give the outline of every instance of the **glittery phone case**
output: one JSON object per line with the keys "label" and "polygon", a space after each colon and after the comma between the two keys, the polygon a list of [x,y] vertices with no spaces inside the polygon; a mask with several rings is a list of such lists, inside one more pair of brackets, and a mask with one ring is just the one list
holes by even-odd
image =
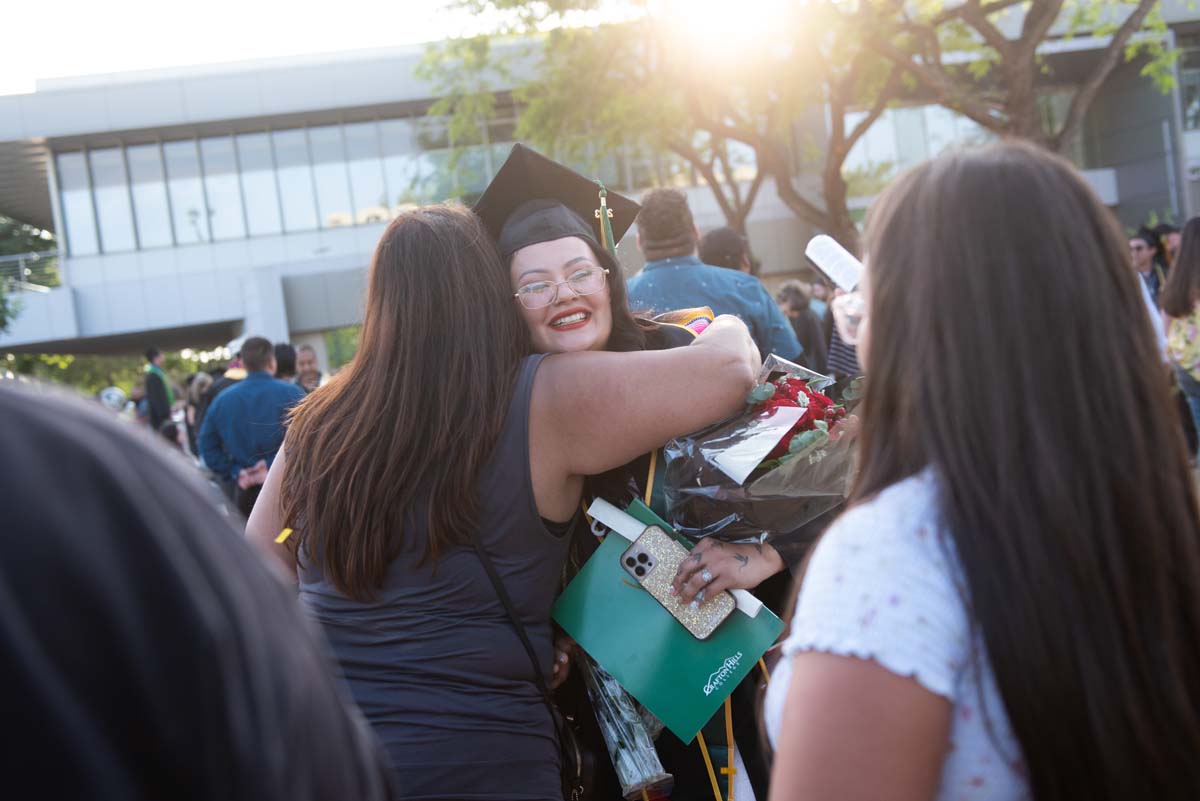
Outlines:
{"label": "glittery phone case", "polygon": [[706,639],[734,610],[735,602],[731,594],[723,592],[694,607],[680,602],[679,597],[670,594],[671,584],[680,564],[688,557],[688,551],[656,525],[645,529],[638,538],[621,556],[622,567],[697,639]]}

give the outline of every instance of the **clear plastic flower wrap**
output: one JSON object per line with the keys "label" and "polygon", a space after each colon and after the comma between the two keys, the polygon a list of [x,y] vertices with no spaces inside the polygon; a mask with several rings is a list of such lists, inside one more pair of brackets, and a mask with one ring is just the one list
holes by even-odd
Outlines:
{"label": "clear plastic flower wrap", "polygon": [[623,798],[639,799],[653,791],[668,793],[673,785],[673,777],[664,770],[655,748],[653,740],[636,703],[611,675],[585,655],[579,662],[597,722],[600,728],[616,773],[621,785]]}
{"label": "clear plastic flower wrap", "polygon": [[861,395],[861,379],[841,383],[771,354],[765,362],[744,411],[698,432],[670,441],[665,448],[665,488],[669,519],[675,528],[693,540],[713,536],[725,541],[767,541],[790,534],[843,502],[853,479],[858,421],[852,412]]}

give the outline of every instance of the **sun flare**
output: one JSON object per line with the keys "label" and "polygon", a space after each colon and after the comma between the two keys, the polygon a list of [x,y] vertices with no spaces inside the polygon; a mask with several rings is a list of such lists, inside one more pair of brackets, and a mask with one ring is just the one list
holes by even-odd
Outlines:
{"label": "sun flare", "polygon": [[726,0],[663,0],[660,17],[684,38],[698,45],[718,49],[761,46],[795,23],[795,15],[802,3],[798,0],[741,0],[737,3]]}

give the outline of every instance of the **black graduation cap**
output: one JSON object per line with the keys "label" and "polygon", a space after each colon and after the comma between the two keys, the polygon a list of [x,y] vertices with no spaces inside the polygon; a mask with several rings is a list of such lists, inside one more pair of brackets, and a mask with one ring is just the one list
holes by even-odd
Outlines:
{"label": "black graduation cap", "polygon": [[604,187],[600,182],[587,178],[519,143],[513,149],[473,209],[498,243],[502,257],[506,259],[521,247],[575,235],[615,254],[616,244],[633,223],[641,207],[637,203]]}

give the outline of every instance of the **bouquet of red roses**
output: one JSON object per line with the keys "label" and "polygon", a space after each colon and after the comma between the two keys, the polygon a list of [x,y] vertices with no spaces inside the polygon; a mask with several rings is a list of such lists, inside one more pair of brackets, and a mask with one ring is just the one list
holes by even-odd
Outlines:
{"label": "bouquet of red roses", "polygon": [[854,441],[859,425],[853,410],[860,396],[861,379],[838,385],[834,380],[772,355],[767,359],[755,388],[750,393],[745,411],[699,432],[671,441],[666,447],[665,491],[670,523],[693,540],[712,535],[726,541],[769,541],[787,535],[841,504],[847,494],[854,470]]}

